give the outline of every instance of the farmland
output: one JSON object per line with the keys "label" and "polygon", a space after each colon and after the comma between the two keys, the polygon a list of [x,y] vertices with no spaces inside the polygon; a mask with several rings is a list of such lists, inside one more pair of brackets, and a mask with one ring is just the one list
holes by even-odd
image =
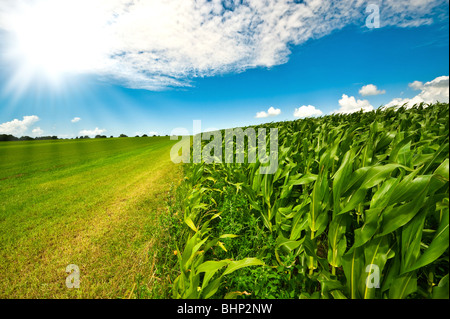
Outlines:
{"label": "farmland", "polygon": [[[1,297],[38,298],[218,298],[355,299],[448,298],[449,249],[449,104],[436,105],[331,115],[294,121],[265,124],[251,128],[278,129],[278,168],[274,174],[260,174],[261,162],[249,163],[247,146],[244,163],[174,164],[168,156],[174,143],[168,137],[6,142],[0,144],[0,245]],[[66,267],[69,263],[80,266],[81,282],[79,289],[66,289]]]}
{"label": "farmland", "polygon": [[[152,288],[154,263],[153,252],[158,227],[155,223],[160,213],[166,211],[166,203],[170,190],[180,182],[180,169],[171,162],[168,154],[173,143],[168,137],[126,138],[79,140],[13,142],[0,142],[0,270],[2,277],[0,284],[0,298],[123,298],[134,297],[139,287],[147,289]],[[80,289],[67,289],[65,280],[68,275],[65,271],[68,264],[76,264],[80,269]]]}
{"label": "farmland", "polygon": [[186,181],[179,190],[183,201],[175,211],[183,215],[168,221],[172,240],[166,243],[175,251],[174,263],[180,271],[172,286],[172,298],[277,298],[328,299],[361,298],[365,299],[448,298],[449,262],[449,112],[448,104],[437,104],[427,107],[420,105],[414,107],[332,115],[295,121],[266,124],[263,128],[279,128],[279,167],[275,174],[259,174],[260,163],[235,163],[191,164],[186,167]]}

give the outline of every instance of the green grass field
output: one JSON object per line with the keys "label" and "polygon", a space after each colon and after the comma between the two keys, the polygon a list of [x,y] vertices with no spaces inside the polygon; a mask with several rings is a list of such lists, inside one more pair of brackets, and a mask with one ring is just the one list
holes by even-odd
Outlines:
{"label": "green grass field", "polygon": [[[150,291],[154,282],[153,269],[152,246],[157,238],[158,228],[155,222],[159,214],[166,209],[166,203],[170,191],[181,181],[180,166],[171,163],[169,153],[173,142],[168,137],[130,138],[18,142],[0,142],[0,272],[2,276],[0,283],[0,298],[127,298],[134,295],[138,278],[146,279],[138,283]],[[65,270],[68,264],[77,264],[80,269],[80,289],[67,289],[65,282],[68,275]]]}

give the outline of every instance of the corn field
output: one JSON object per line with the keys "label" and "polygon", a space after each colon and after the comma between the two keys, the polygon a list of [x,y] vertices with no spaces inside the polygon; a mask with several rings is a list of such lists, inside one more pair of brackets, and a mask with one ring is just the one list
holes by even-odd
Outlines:
{"label": "corn field", "polygon": [[425,298],[449,298],[449,104],[417,105],[412,108],[382,109],[365,113],[337,114],[288,122],[270,123],[260,127],[279,129],[278,169],[275,174],[259,174],[260,163],[212,163],[184,164],[186,172],[182,209],[177,214],[184,226],[177,240],[178,277],[173,281],[172,292],[174,298],[287,298],[380,299]]}

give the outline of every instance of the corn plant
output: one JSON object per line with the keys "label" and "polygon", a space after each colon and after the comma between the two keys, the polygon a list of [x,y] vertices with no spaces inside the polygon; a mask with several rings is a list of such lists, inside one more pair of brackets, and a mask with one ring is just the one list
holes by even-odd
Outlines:
{"label": "corn plant", "polygon": [[[211,238],[216,222],[226,211],[220,211],[228,188],[232,189],[247,202],[247,213],[258,217],[273,250],[273,254],[264,260],[265,267],[298,273],[298,286],[303,288],[296,293],[298,298],[448,298],[449,194],[449,105],[440,103],[433,105],[419,105],[408,109],[401,107],[349,114],[338,114],[289,122],[271,123],[263,126],[279,129],[279,167],[275,174],[259,174],[260,163],[232,164],[191,164],[186,181],[192,187],[190,196],[185,199],[184,222],[188,227],[183,252],[179,253],[180,275],[174,284],[174,297],[213,297],[222,285],[225,276],[233,276],[234,271],[245,266],[262,266],[264,261],[254,258],[258,252],[239,261],[227,260],[215,260],[210,252],[215,246],[227,251],[221,239],[235,237],[230,233]],[[288,265],[283,261],[287,258],[294,261]]]}
{"label": "corn plant", "polygon": [[[217,261],[204,261],[206,252],[214,246],[218,246],[227,251],[221,240],[227,238],[237,237],[232,234],[224,234],[216,238],[211,237],[209,225],[211,221],[220,217],[220,213],[216,213],[212,207],[216,204],[214,198],[214,193],[220,194],[222,190],[211,187],[205,187],[200,184],[204,170],[204,163],[193,167],[190,177],[185,180],[192,185],[189,196],[185,199],[184,222],[189,228],[183,239],[185,239],[186,243],[182,252],[178,248],[175,252],[178,257],[178,261],[180,270],[180,275],[174,280],[172,292],[174,298],[185,298],[189,299],[208,298],[212,297],[218,289],[222,281],[224,276],[228,275],[241,268],[257,265],[263,265],[264,263],[256,258],[247,258],[236,261],[229,259]],[[205,179],[210,182],[215,182],[214,178],[210,176]]]}

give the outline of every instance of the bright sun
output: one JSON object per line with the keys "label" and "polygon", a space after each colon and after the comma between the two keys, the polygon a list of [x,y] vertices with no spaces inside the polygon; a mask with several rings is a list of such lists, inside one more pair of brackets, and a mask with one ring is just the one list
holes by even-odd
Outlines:
{"label": "bright sun", "polygon": [[90,72],[100,63],[102,55],[105,51],[106,37],[102,32],[103,28],[99,16],[94,14],[92,6],[88,6],[86,1],[69,2],[58,0],[45,0],[27,6],[23,6],[18,9],[13,21],[12,28],[14,40],[10,50],[11,56],[17,61],[20,66],[22,76],[44,76],[48,79],[55,81],[60,81],[63,75],[69,73]]}

